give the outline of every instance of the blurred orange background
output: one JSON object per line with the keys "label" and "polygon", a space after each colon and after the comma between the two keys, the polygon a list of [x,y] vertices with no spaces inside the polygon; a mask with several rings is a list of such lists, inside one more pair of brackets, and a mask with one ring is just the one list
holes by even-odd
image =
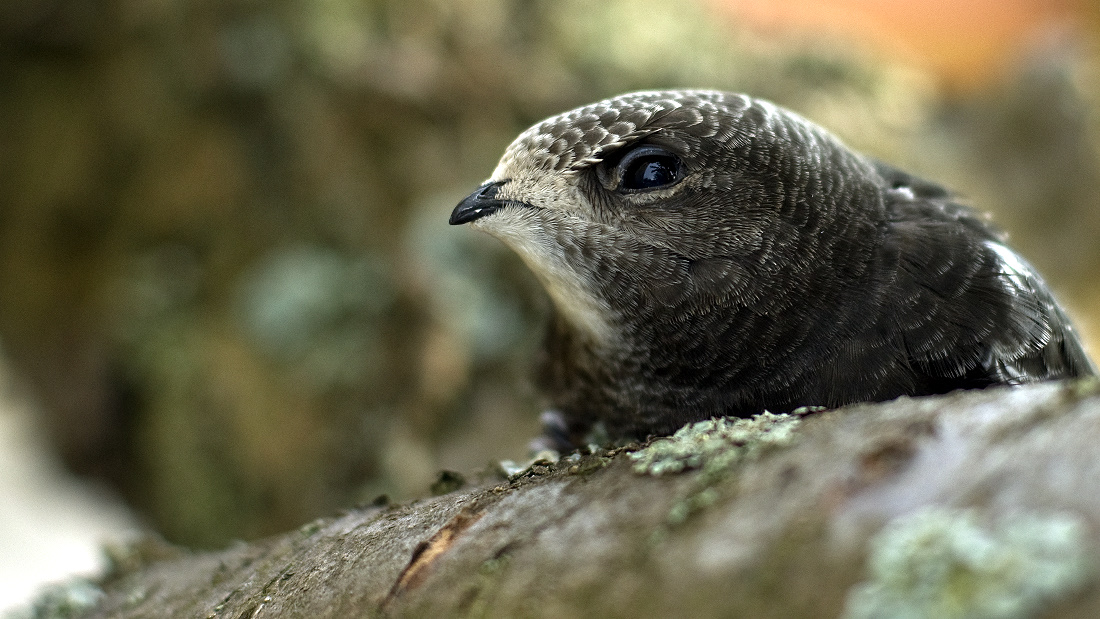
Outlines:
{"label": "blurred orange background", "polygon": [[705,0],[716,10],[729,16],[737,23],[747,22],[760,31],[773,34],[847,39],[872,48],[898,62],[918,67],[940,77],[945,86],[953,90],[974,90],[1009,77],[1014,63],[1031,47],[1043,45],[1045,40],[1066,34],[1066,30],[1095,29],[1100,18],[1100,4],[1083,0],[791,0],[780,2],[765,0]]}

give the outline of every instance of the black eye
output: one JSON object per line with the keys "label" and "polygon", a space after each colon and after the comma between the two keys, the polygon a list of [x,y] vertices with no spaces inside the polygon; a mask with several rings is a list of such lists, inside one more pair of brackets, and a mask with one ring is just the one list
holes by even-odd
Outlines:
{"label": "black eye", "polygon": [[627,153],[619,163],[620,177],[620,189],[627,190],[643,190],[659,188],[673,184],[682,178],[682,165],[679,159],[664,149],[651,146],[642,146]]}

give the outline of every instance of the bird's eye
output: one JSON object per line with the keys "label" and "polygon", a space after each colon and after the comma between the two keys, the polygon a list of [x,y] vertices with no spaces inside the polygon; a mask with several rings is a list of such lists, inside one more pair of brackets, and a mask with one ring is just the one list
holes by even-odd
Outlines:
{"label": "bird's eye", "polygon": [[620,189],[631,191],[654,189],[663,187],[673,184],[682,178],[682,164],[676,156],[661,148],[650,146],[644,146],[633,150],[626,154],[619,163],[620,179]]}

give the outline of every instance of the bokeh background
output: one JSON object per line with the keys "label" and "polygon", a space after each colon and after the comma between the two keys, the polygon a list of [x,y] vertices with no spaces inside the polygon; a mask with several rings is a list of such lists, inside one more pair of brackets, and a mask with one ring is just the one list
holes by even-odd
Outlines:
{"label": "bokeh background", "polygon": [[36,450],[59,458],[66,470],[121,497],[140,521],[175,542],[205,548],[270,534],[384,494],[397,500],[424,495],[441,468],[470,472],[496,459],[520,459],[537,428],[538,399],[529,380],[529,359],[540,341],[546,298],[518,261],[494,240],[446,223],[451,207],[488,176],[507,143],[524,127],[548,115],[627,90],[691,86],[749,92],[794,109],[838,134],[852,146],[951,186],[993,216],[1059,293],[1098,353],[1100,324],[1100,8],[1086,0],[733,1],[725,0],[7,0],[0,4],[0,350],[43,438]]}

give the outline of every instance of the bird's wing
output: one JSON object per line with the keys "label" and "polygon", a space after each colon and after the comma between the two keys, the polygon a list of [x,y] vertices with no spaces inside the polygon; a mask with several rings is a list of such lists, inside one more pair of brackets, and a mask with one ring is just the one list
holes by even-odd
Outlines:
{"label": "bird's wing", "polygon": [[983,362],[983,367],[1002,382],[1013,383],[1096,374],[1096,369],[1086,354],[1070,320],[1056,302],[1047,286],[1033,268],[1018,254],[999,242],[987,241],[984,248],[995,256],[996,273],[1006,292],[1011,316],[1017,330],[1032,334],[1049,333],[1049,337],[1030,341],[1018,342],[1015,350],[993,355]]}
{"label": "bird's wing", "polygon": [[887,182],[887,205],[892,227],[887,241],[898,257],[894,290],[903,299],[892,319],[901,338],[910,364],[927,376],[927,391],[940,391],[997,384],[1013,384],[1097,373],[1069,320],[1041,278],[1025,260],[1001,243],[1001,236],[974,211],[952,199],[947,190],[879,163],[877,167]]}

